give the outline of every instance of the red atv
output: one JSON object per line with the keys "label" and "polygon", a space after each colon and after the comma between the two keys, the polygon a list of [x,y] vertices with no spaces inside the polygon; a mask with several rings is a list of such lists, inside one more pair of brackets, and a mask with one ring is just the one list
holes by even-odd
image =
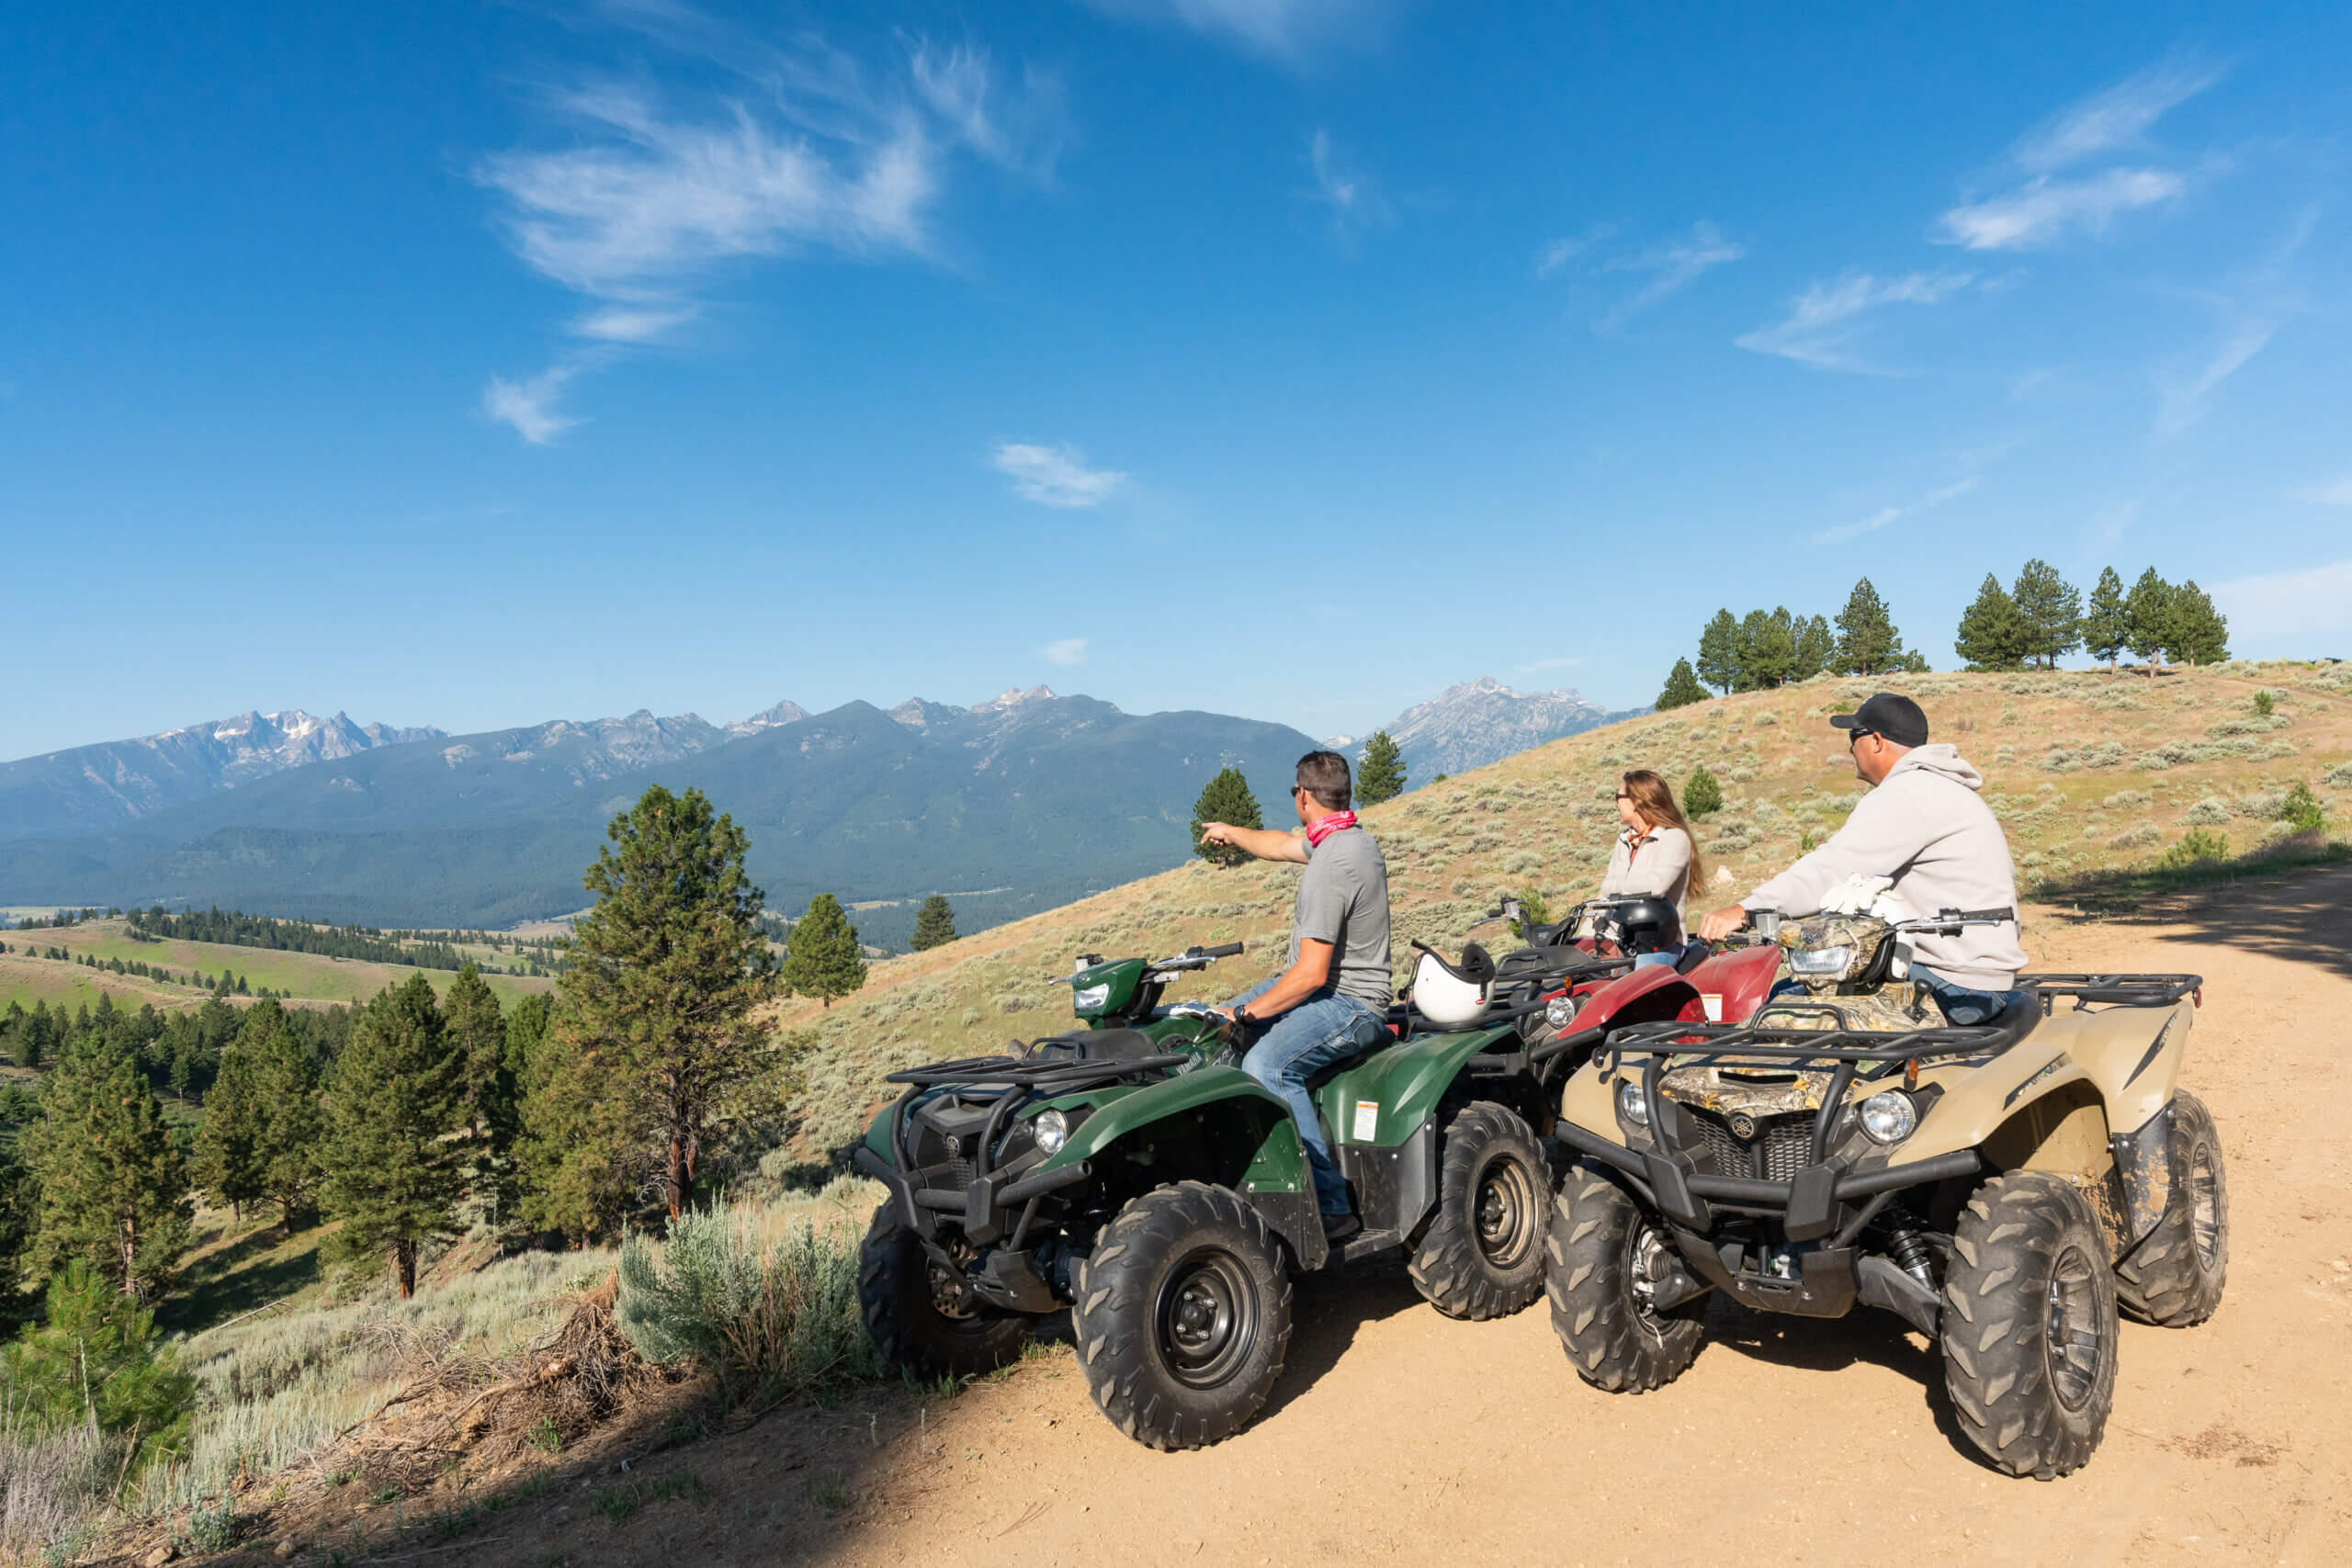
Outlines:
{"label": "red atv", "polygon": [[[1546,1083],[1564,1079],[1585,1062],[1610,1031],[1638,1022],[1743,1023],[1763,1004],[1778,974],[1781,955],[1777,945],[1745,932],[1717,948],[1684,941],[1679,913],[1671,903],[1657,897],[1604,897],[1586,902],[1562,922],[1525,928],[1530,949],[1509,955],[1498,967],[1509,969],[1516,961],[1530,970],[1561,964],[1567,983],[1546,998],[1544,1032],[1529,1031],[1529,1058]],[[1635,964],[1637,957],[1673,953],[1673,962]],[[1609,965],[1562,964],[1580,953]],[[1505,900],[1505,914],[1517,919],[1516,902]]]}

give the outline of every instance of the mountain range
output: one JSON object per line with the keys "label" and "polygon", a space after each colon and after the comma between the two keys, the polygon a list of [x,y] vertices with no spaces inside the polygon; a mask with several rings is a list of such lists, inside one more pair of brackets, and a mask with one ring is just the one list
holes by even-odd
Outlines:
{"label": "mountain range", "polygon": [[1648,707],[1611,712],[1569,690],[1521,694],[1489,675],[1450,686],[1436,698],[1410,707],[1384,727],[1403,755],[1409,787],[1426,784],[1439,775],[1464,773],[1558,739],[1651,711]]}
{"label": "mountain range", "polygon": [[[740,725],[716,727],[695,716],[567,721],[469,735],[431,733],[259,772],[217,770],[207,794],[164,802],[152,790],[126,802],[106,764],[149,749],[133,740],[28,760],[0,771],[13,836],[0,843],[0,904],[209,902],[299,917],[383,926],[502,925],[581,908],[581,872],[594,858],[607,822],[652,784],[702,789],[750,833],[750,867],[776,910],[793,915],[819,890],[873,907],[856,916],[868,940],[902,942],[923,894],[949,892],[967,929],[976,929],[1177,863],[1187,854],[1190,807],[1209,776],[1229,765],[1265,784],[1283,778],[1311,740],[1287,727],[1194,711],[1133,716],[1088,696],[1061,696],[1042,686],[965,708],[914,698],[888,712],[859,701],[814,716],[786,703]],[[197,775],[172,774],[183,797]]]}
{"label": "mountain range", "polygon": [[[1192,710],[1136,716],[1086,695],[1061,696],[1042,685],[964,707],[913,697],[887,711],[859,701],[817,715],[788,700],[730,725],[647,712],[462,735],[317,718],[299,710],[259,714],[0,764],[0,904],[192,902],[371,926],[494,926],[564,913],[586,901],[580,876],[605,840],[604,827],[652,784],[702,789],[751,836],[750,867],[775,910],[792,916],[819,890],[842,897],[869,941],[903,944],[922,896],[946,891],[969,931],[1182,863],[1193,800],[1219,768],[1238,766],[1277,817],[1293,762],[1317,742],[1285,726]],[[1417,785],[1613,717],[1571,693],[1521,694],[1485,677],[1454,686],[1391,724]]]}

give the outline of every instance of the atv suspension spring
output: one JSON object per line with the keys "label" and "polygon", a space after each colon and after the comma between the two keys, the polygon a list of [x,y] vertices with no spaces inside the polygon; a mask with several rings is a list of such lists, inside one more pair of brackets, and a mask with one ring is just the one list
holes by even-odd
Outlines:
{"label": "atv suspension spring", "polygon": [[1932,1274],[1932,1252],[1919,1231],[1905,1225],[1890,1232],[1888,1251],[1897,1264],[1930,1291],[1938,1289]]}

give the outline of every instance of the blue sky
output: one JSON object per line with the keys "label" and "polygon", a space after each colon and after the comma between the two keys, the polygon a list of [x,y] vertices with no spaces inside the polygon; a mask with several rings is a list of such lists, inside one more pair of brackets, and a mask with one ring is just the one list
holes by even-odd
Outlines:
{"label": "blue sky", "polygon": [[1106,0],[708,10],[661,2],[580,6],[17,6],[0,17],[0,548],[14,677],[0,684],[0,755],[18,756],[262,706],[465,729],[650,707],[729,720],[777,700],[972,700],[1043,680],[1139,710],[1195,705],[1357,733],[1471,674],[1643,703],[1717,604],[1832,611],[1865,571],[1937,664],[1978,581],[2041,554],[2086,585],[2102,564],[2196,578],[2230,610],[2240,653],[2352,654],[2351,10],[2337,6],[1848,8],[1452,6],[1376,0]]}

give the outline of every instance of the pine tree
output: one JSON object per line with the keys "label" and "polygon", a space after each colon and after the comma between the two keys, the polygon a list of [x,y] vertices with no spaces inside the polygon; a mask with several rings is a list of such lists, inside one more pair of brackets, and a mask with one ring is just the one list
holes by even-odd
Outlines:
{"label": "pine tree", "polygon": [[1700,683],[1689,660],[1685,658],[1677,660],[1654,705],[1657,711],[1664,711],[1708,700],[1709,694]]}
{"label": "pine tree", "polygon": [[1376,731],[1366,741],[1353,782],[1352,798],[1356,805],[1366,807],[1381,804],[1404,793],[1408,773],[1399,749],[1385,729]]}
{"label": "pine tree", "polygon": [[[261,1109],[260,1172],[264,1199],[278,1205],[284,1227],[289,1235],[314,1213],[322,1178],[321,1149],[326,1125],[319,1092],[319,1075],[309,1043],[282,1013],[256,1040],[249,1030],[239,1044],[250,1056],[250,1074],[254,1097]],[[254,1010],[256,1016],[279,1012],[273,1002]]]}
{"label": "pine tree", "polygon": [[43,1117],[24,1134],[24,1163],[40,1190],[40,1224],[29,1260],[35,1276],[48,1276],[72,1258],[85,1260],[117,1291],[152,1302],[168,1288],[178,1258],[189,1244],[192,1213],[187,1169],[154,1094],[130,1051],[116,1041],[84,1039],[63,1055],[42,1089]]}
{"label": "pine tree", "polygon": [[1868,675],[1897,668],[1905,658],[1900,636],[1886,605],[1867,577],[1857,582],[1837,621],[1838,634],[1831,666],[1838,673]]}
{"label": "pine tree", "polygon": [[1214,821],[1252,829],[1263,828],[1260,807],[1241,772],[1230,766],[1220,771],[1204,787],[1193,808],[1191,828],[1195,854],[1215,865],[1230,868],[1252,858],[1235,846],[1202,842],[1201,834],[1204,824]]}
{"label": "pine tree", "polygon": [[[519,1215],[531,1224],[582,1245],[613,1230],[633,1200],[644,1161],[633,1145],[622,1097],[607,1092],[592,1054],[581,1051],[576,1033],[548,1011],[534,1017],[518,1006],[510,1035],[523,1091],[523,1131],[516,1151],[520,1176]],[[528,1032],[534,1021],[541,1026],[537,1033]]]}
{"label": "pine tree", "polygon": [[440,1004],[445,1032],[451,1049],[464,1059],[469,1136],[480,1146],[489,1150],[513,1124],[514,1090],[505,1065],[505,1026],[497,998],[483,980],[476,964],[469,961],[461,965]]}
{"label": "pine tree", "polygon": [[85,1426],[125,1444],[117,1483],[135,1476],[151,1463],[184,1456],[197,1391],[197,1380],[179,1366],[177,1348],[153,1332],[153,1310],[113,1290],[104,1274],[77,1258],[48,1281],[42,1322],[0,1350],[0,1387],[9,1390],[10,1415],[38,1433]]}
{"label": "pine tree", "polygon": [[1816,615],[1799,621],[1795,637],[1795,658],[1790,679],[1793,682],[1804,681],[1827,670],[1835,651],[1835,642],[1826,617]]}
{"label": "pine tree", "polygon": [[2172,641],[2170,649],[2175,657],[2190,665],[2222,662],[2230,657],[2227,643],[2227,623],[2209,596],[2191,580],[2187,580],[2175,591],[2172,607]]}
{"label": "pine tree", "polygon": [[[593,1094],[590,1122],[608,1131],[617,1125],[626,1155],[650,1158],[673,1218],[694,1202],[704,1141],[758,1066],[769,1029],[751,1015],[775,990],[776,966],[762,928],[765,897],[745,874],[748,836],[695,789],[676,796],[657,784],[607,828],[611,841],[583,879],[599,902],[574,926],[569,964],[561,976],[560,1020],[548,1043],[578,1058],[587,1076],[574,1085]],[[793,930],[784,969],[790,988],[830,1000],[861,987],[866,973],[854,931],[832,895],[819,894]]]}
{"label": "pine tree", "polygon": [[1761,690],[1783,684],[1795,664],[1793,619],[1784,607],[1770,613],[1758,610],[1749,612],[1740,623],[1736,640],[1738,671],[1735,687],[1741,691]]}
{"label": "pine tree", "polygon": [[2077,590],[2047,563],[2038,558],[2030,559],[2019,572],[2010,594],[2023,631],[2019,652],[2027,659],[2039,659],[2043,668],[2054,668],[2056,660],[2081,645],[2082,599]]}
{"label": "pine tree", "polygon": [[1730,694],[1738,681],[1740,666],[1739,626],[1728,609],[1719,609],[1702,631],[1697,652],[1696,673],[1702,682],[1715,688],[1720,694]]}
{"label": "pine tree", "polygon": [[243,1207],[262,1198],[266,1190],[263,1134],[264,1111],[258,1098],[255,1077],[241,1043],[233,1043],[223,1052],[219,1071],[206,1100],[205,1115],[195,1138],[194,1179],[216,1207],[228,1207],[241,1219]]}
{"label": "pine tree", "polygon": [[2130,624],[2121,580],[2112,567],[2104,568],[2091,593],[2080,625],[2083,646],[2092,658],[2109,662],[2112,672],[2120,652],[2130,644]]}
{"label": "pine tree", "polygon": [[926,897],[918,911],[910,944],[911,951],[923,952],[957,939],[952,908],[945,896],[934,894]]}
{"label": "pine tree", "polygon": [[2162,652],[2174,645],[2176,637],[2174,607],[2176,591],[2151,567],[2145,570],[2125,599],[2124,610],[2128,629],[2126,646],[2145,662],[2152,679],[2160,671]]}
{"label": "pine tree", "polygon": [[364,1007],[339,1059],[327,1101],[328,1127],[323,1151],[325,1207],[343,1223],[329,1246],[338,1258],[352,1261],[390,1257],[401,1299],[413,1295],[419,1248],[429,1240],[456,1233],[456,1208],[465,1188],[465,1145],[452,1136],[463,1124],[467,1109],[466,1060],[449,1043],[431,985],[420,972],[396,989],[389,986]]}
{"label": "pine tree", "polygon": [[1988,572],[1973,603],[1963,613],[1955,636],[1955,650],[1972,671],[1996,671],[2016,669],[2025,653],[2029,631],[2015,602],[1995,576]]}
{"label": "pine tree", "polygon": [[1687,816],[1693,818],[1702,818],[1722,809],[1724,803],[1719,784],[1711,772],[1702,765],[1694,768],[1685,784],[1681,795],[1681,806]]}
{"label": "pine tree", "polygon": [[861,989],[868,976],[858,934],[835,897],[828,892],[815,895],[801,919],[793,926],[782,971],[783,987],[791,994],[818,997],[828,1009],[831,1000]]}

